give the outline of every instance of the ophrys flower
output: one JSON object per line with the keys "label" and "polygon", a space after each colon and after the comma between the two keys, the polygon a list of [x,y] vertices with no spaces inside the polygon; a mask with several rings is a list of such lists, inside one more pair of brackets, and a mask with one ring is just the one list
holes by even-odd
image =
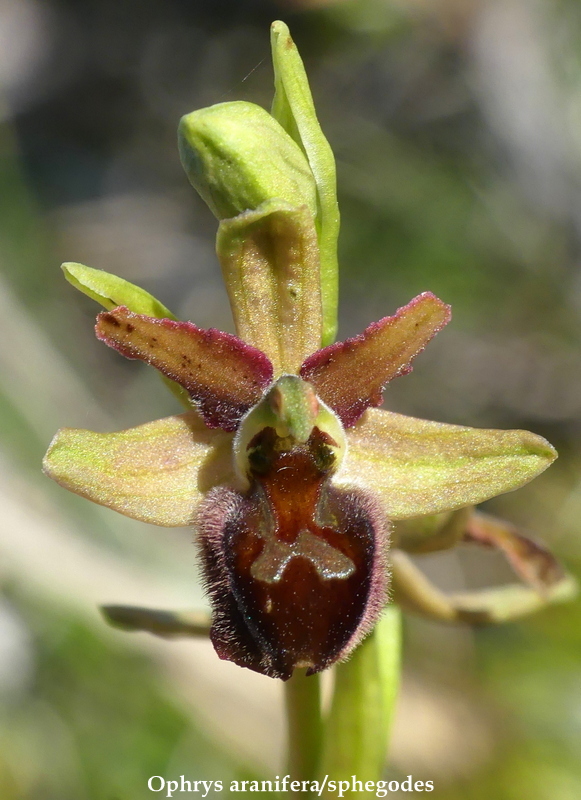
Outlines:
{"label": "ophrys flower", "polygon": [[[273,677],[288,679],[297,667],[314,673],[347,656],[373,626],[388,599],[387,547],[392,521],[423,519],[395,531],[397,546],[410,550],[445,547],[465,538],[502,548],[532,587],[527,594],[555,600],[571,589],[546,552],[496,523],[482,521],[462,509],[526,483],[551,463],[556,453],[544,439],[526,431],[479,430],[418,420],[378,409],[386,383],[411,369],[411,361],[450,319],[449,307],[427,291],[394,314],[369,326],[359,337],[335,344],[337,212],[333,156],[319,129],[301,63],[284,26],[274,23],[274,48],[277,91],[272,116],[250,103],[226,103],[184,117],[180,126],[180,153],[191,181],[220,219],[217,248],[239,336],[179,321],[148,293],[110,275],[75,264],[64,265],[68,279],[107,308],[97,320],[97,337],[127,357],[143,360],[160,371],[178,396],[196,410],[115,434],[66,429],[56,435],[44,461],[47,473],[67,488],[129,516],[163,526],[195,525],[213,614],[211,635],[219,656]],[[442,619],[493,619],[499,616],[497,598],[449,599],[439,595],[399,552],[392,558],[394,591],[401,602]],[[109,616],[159,633],[189,633],[198,629],[190,618],[118,609]]]}

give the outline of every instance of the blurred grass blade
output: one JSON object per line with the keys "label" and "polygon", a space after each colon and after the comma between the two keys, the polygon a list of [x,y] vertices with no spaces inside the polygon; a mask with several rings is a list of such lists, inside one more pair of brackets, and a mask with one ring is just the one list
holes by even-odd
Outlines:
{"label": "blurred grass blade", "polygon": [[391,604],[385,611],[373,632],[354,653],[349,661],[335,666],[335,686],[331,708],[326,721],[321,776],[330,775],[335,780],[350,780],[354,774],[360,781],[377,780],[383,775],[389,736],[399,684],[401,639],[401,622],[399,609]]}
{"label": "blurred grass blade", "polygon": [[482,546],[496,549],[502,552],[514,571],[522,581],[543,596],[564,578],[564,570],[547,547],[522,534],[516,527],[500,519],[479,512],[475,512],[468,517],[463,540]]}
{"label": "blurred grass blade", "polygon": [[304,151],[315,179],[317,190],[317,226],[321,264],[321,283],[323,306],[323,347],[335,340],[337,326],[338,280],[337,245],[340,219],[336,193],[336,172],[334,156],[330,146],[322,131],[317,118],[312,96],[302,60],[285,23],[276,20],[271,27],[271,42],[275,81],[275,94],[271,111],[273,116]]}

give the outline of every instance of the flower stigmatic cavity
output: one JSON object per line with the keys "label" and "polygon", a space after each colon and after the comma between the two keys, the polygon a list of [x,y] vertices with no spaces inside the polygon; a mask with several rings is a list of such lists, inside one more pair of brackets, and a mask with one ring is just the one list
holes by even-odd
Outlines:
{"label": "flower stigmatic cavity", "polygon": [[[450,307],[427,291],[350,339],[333,344],[336,326],[338,214],[333,156],[318,124],[303,65],[285,25],[277,21],[271,29],[276,92],[271,114],[250,103],[225,103],[184,116],[179,126],[180,154],[189,179],[220,220],[217,248],[238,336],[180,321],[150,294],[115,276],[77,264],[63,264],[67,280],[106,308],[97,318],[96,337],[123,355],[153,365],[187,409],[185,413],[112,434],[66,429],[56,434],[43,463],[46,473],[66,488],[131,517],[162,526],[194,525],[212,610],[211,637],[219,656],[272,677],[288,679],[298,667],[315,674],[346,656],[375,625],[390,595],[404,607],[434,619],[478,623],[508,620],[573,594],[576,586],[547,551],[505,523],[473,512],[473,505],[523,485],[545,469],[557,455],[549,443],[528,431],[481,430],[415,419],[380,409],[386,384],[411,370],[413,360],[450,320]],[[449,548],[460,542],[495,548],[506,556],[522,585],[448,596],[434,587],[405,554]],[[211,628],[198,614],[113,606],[104,610],[111,623],[160,635],[200,635]]]}

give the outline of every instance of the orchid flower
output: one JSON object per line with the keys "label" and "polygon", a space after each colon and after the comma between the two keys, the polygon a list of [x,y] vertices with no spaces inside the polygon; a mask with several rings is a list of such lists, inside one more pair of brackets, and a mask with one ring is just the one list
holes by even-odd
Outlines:
{"label": "orchid flower", "polygon": [[[194,526],[212,611],[211,638],[219,657],[285,681],[299,668],[314,674],[347,657],[373,628],[389,600],[442,621],[498,622],[571,595],[574,586],[549,553],[504,523],[473,512],[472,506],[525,484],[551,464],[557,453],[545,439],[527,431],[474,429],[411,418],[379,408],[388,382],[411,371],[413,359],[450,320],[450,307],[428,291],[367,328],[360,336],[333,344],[336,315],[336,242],[339,220],[336,207],[334,163],[315,116],[304,72],[285,25],[273,25],[276,94],[272,115],[248,102],[223,103],[185,116],[180,124],[180,152],[188,177],[220,220],[217,247],[238,336],[180,321],[150,294],[112,275],[77,264],[64,264],[66,278],[105,307],[96,323],[96,337],[128,358],[142,360],[158,370],[189,411],[114,434],[64,428],[56,434],[45,459],[45,472],[65,488],[126,515],[159,526]],[[462,540],[499,548],[523,580],[522,586],[450,597],[433,587],[406,554],[451,547]],[[198,634],[207,630],[199,615],[110,607],[106,612],[112,622],[165,635]]]}

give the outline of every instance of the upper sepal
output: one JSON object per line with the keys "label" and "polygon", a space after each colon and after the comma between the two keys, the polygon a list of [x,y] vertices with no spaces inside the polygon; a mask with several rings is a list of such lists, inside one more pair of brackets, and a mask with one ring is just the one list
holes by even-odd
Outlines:
{"label": "upper sepal", "polygon": [[134,314],[123,306],[108,312],[104,312],[97,317],[96,333],[98,338],[127,357],[145,361],[159,370],[167,377],[181,385],[197,404],[208,427],[218,427],[234,432],[243,414],[259,400],[273,376],[272,364],[262,352],[246,344],[235,336],[213,329],[201,329],[190,322],[180,322]]}
{"label": "upper sepal", "polygon": [[318,394],[340,417],[345,427],[352,427],[368,407],[380,406],[383,401],[382,390],[390,380],[411,370],[411,362],[433,337],[451,318],[450,308],[431,293],[427,292],[418,296],[391,316],[372,324],[359,336],[329,346],[315,353],[305,360],[300,371],[301,378],[313,384]]}

